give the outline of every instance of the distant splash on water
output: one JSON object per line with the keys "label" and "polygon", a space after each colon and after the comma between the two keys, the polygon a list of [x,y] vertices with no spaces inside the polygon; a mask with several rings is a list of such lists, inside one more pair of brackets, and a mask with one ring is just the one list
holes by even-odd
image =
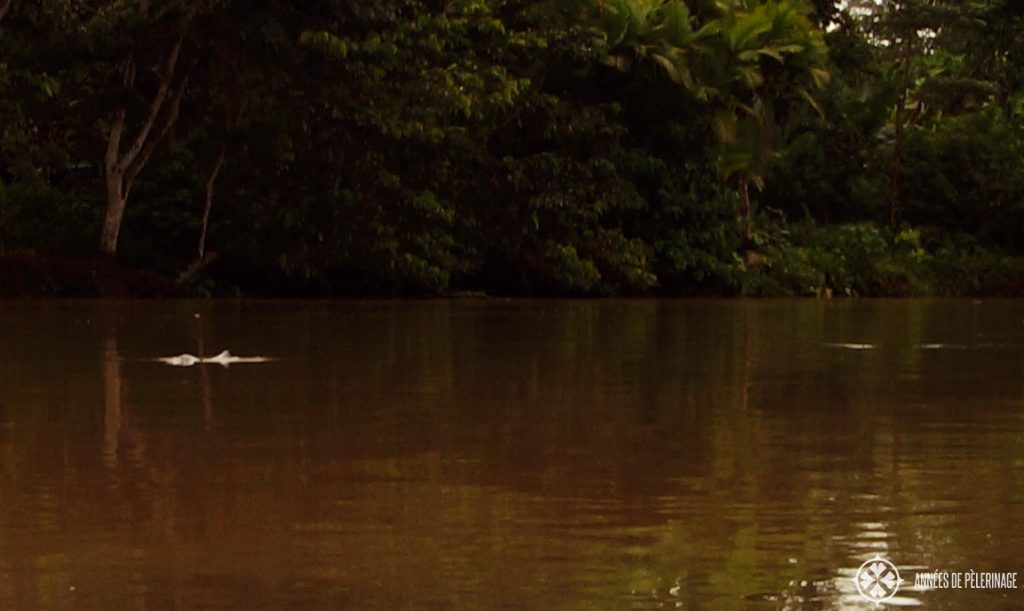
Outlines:
{"label": "distant splash on water", "polygon": [[872,350],[878,347],[874,344],[866,343],[825,343],[824,347],[854,350]]}
{"label": "distant splash on water", "polygon": [[[919,343],[912,345],[914,349],[931,351],[938,350],[959,350],[982,349],[993,349],[1016,348],[1021,346],[1014,344],[982,343],[972,345],[956,343]],[[851,350],[872,350],[878,348],[877,344],[865,343],[823,343],[822,347]]]}
{"label": "distant splash on water", "polygon": [[227,349],[212,357],[200,357],[187,353],[173,356],[159,357],[155,361],[178,367],[190,367],[199,364],[218,364],[225,367],[235,364],[262,363],[273,361],[275,359],[271,357],[261,356],[236,356],[231,354]]}
{"label": "distant splash on water", "polygon": [[923,344],[918,344],[914,347],[921,350],[944,350],[942,349],[961,350],[969,348],[964,344],[942,343],[927,343]]}

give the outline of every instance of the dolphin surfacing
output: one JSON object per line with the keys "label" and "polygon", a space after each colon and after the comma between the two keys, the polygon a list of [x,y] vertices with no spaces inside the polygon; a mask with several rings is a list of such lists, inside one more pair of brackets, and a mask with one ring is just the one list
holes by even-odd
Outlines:
{"label": "dolphin surfacing", "polygon": [[229,350],[225,350],[220,353],[211,357],[199,357],[187,353],[174,356],[161,357],[154,360],[173,366],[182,367],[189,367],[198,364],[218,364],[224,367],[227,367],[232,364],[257,363],[269,362],[275,359],[264,356],[236,356],[231,354]]}

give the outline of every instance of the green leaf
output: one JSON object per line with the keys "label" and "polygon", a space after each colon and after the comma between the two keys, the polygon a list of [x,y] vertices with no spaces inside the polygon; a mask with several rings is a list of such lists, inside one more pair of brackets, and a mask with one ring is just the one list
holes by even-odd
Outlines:
{"label": "green leaf", "polygon": [[326,31],[305,31],[301,33],[299,40],[300,44],[314,48],[329,55],[339,58],[343,58],[347,57],[350,47],[348,41]]}

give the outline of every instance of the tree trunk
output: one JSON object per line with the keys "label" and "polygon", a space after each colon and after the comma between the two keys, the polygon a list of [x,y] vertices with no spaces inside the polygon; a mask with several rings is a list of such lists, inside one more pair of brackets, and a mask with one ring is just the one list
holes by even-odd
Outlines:
{"label": "tree trunk", "polygon": [[749,222],[752,217],[752,213],[749,192],[749,181],[745,178],[740,178],[738,181],[738,188],[741,201],[741,208],[743,217]]}
{"label": "tree trunk", "polygon": [[743,237],[745,242],[749,242],[753,233],[752,222],[752,209],[749,192],[749,180],[744,177],[739,177],[737,183],[737,187],[741,203],[741,212],[743,219]]}
{"label": "tree trunk", "polygon": [[910,61],[912,49],[909,40],[904,43],[902,60],[903,66],[901,89],[901,93],[896,105],[894,121],[894,155],[891,169],[890,188],[889,226],[895,228],[900,199],[903,145],[903,125],[910,83]]}
{"label": "tree trunk", "polygon": [[198,247],[198,257],[200,261],[204,260],[207,233],[210,214],[212,208],[215,182],[223,165],[226,155],[226,146],[222,141],[221,145],[219,155],[213,168],[206,184],[206,193],[205,204]]}
{"label": "tree trunk", "polygon": [[102,230],[100,247],[103,254],[112,257],[116,254],[119,231],[123,218],[126,201],[124,178],[124,171],[119,162],[120,143],[126,117],[126,111],[123,107],[115,113],[115,119],[110,128],[104,165],[107,196],[107,206]]}
{"label": "tree trunk", "polygon": [[115,170],[107,172],[107,205],[105,217],[102,229],[101,244],[101,252],[106,255],[112,257],[116,254],[119,232],[123,219],[127,198],[124,186],[124,175]]}
{"label": "tree trunk", "polygon": [[[182,96],[188,81],[188,66],[183,70],[176,70],[182,46],[180,38],[168,55],[158,74],[160,78],[158,89],[151,102],[147,114],[131,144],[122,153],[122,140],[127,118],[127,111],[125,107],[118,108],[109,131],[104,163],[107,193],[107,205],[100,243],[101,253],[111,257],[116,255],[119,232],[124,216],[128,196],[135,179],[177,119]],[[134,87],[135,65],[132,59],[126,63],[124,74],[124,88],[129,91]]]}
{"label": "tree trunk", "polygon": [[900,193],[900,179],[902,163],[902,125],[905,100],[905,95],[897,104],[895,116],[894,155],[891,169],[890,186],[889,227],[895,227]]}
{"label": "tree trunk", "polygon": [[0,22],[5,17],[11,6],[12,0],[0,0]]}

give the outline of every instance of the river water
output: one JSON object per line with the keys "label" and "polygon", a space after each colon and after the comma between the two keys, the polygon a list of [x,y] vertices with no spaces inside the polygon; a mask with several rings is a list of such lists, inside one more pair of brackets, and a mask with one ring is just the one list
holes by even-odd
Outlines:
{"label": "river water", "polygon": [[[932,572],[1024,572],[1024,303],[1008,301],[485,301],[444,302],[0,302],[0,609],[782,609],[875,608],[859,595],[852,577],[876,553],[898,567],[904,582],[888,604],[946,609],[1023,607],[1021,590],[915,588],[915,573]],[[152,359],[183,353],[211,355],[226,349],[237,355],[274,357],[271,362],[175,367]]]}

